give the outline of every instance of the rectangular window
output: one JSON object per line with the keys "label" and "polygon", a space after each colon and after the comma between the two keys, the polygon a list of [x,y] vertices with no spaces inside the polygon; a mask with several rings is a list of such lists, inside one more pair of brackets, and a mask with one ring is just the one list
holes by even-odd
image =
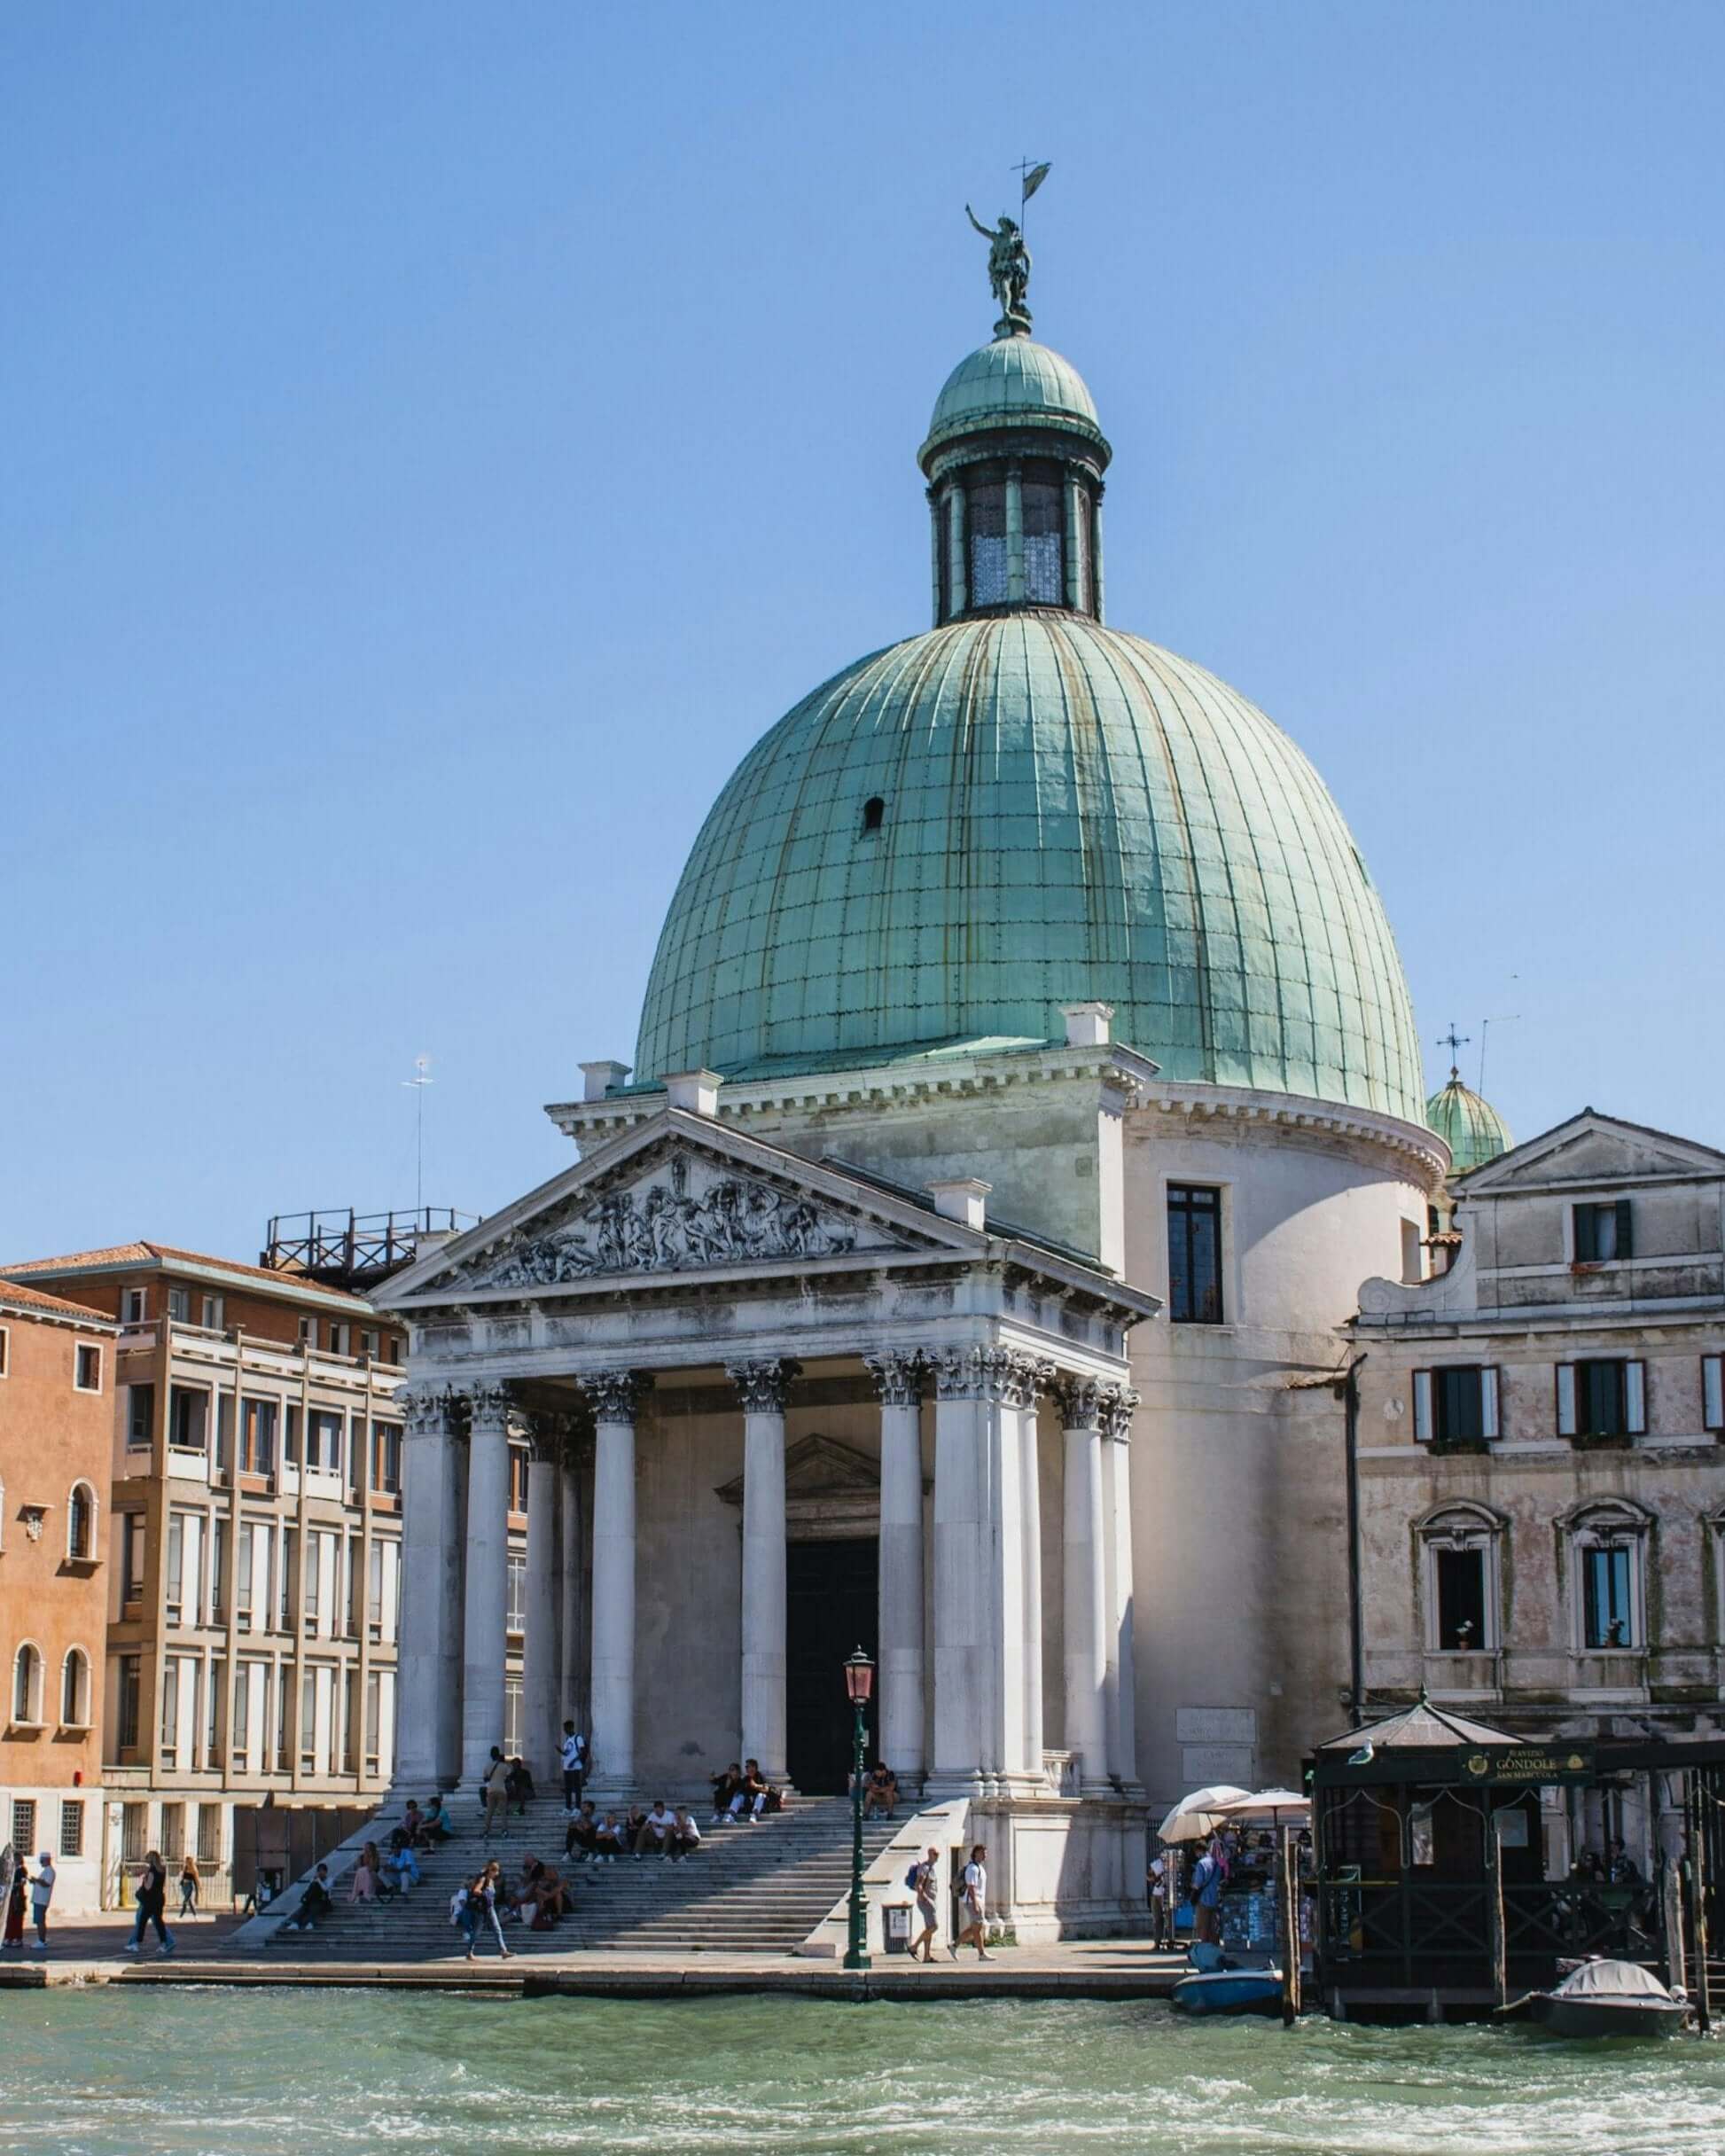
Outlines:
{"label": "rectangular window", "polygon": [[144,1321],[145,1301],[144,1291],[140,1288],[130,1288],[121,1291],[121,1319],[124,1325],[141,1325]]}
{"label": "rectangular window", "polygon": [[340,1771],[352,1772],[354,1766],[354,1730],[358,1699],[356,1666],[349,1663],[343,1672],[341,1688]]}
{"label": "rectangular window", "polygon": [[349,1355],[352,1328],[348,1324],[331,1321],[327,1328],[328,1347],[331,1353],[341,1355]]}
{"label": "rectangular window", "polygon": [[308,1666],[301,1674],[299,1740],[302,1769],[312,1769],[316,1764],[316,1686],[315,1671]]}
{"label": "rectangular window", "polygon": [[380,1336],[377,1329],[362,1329],[361,1337],[361,1351],[363,1355],[376,1360],[379,1355]]}
{"label": "rectangular window", "polygon": [[161,1758],[164,1765],[176,1765],[178,1727],[180,1657],[167,1657],[164,1663],[160,1730]]}
{"label": "rectangular window", "polygon": [[1060,605],[1065,603],[1065,505],[1064,487],[1059,482],[1026,477],[1021,483],[1021,506],[1026,598],[1034,603]]}
{"label": "rectangular window", "polygon": [[1005,604],[1008,598],[1008,559],[1004,483],[995,481],[973,483],[968,489],[969,563],[969,599],[972,608]]}
{"label": "rectangular window", "polygon": [[1716,1433],[1725,1430],[1725,1356],[1712,1355],[1701,1358],[1702,1374],[1703,1422],[1706,1431]]}
{"label": "rectangular window", "polygon": [[375,1423],[373,1426],[373,1487],[382,1493],[399,1496],[401,1491],[402,1433],[402,1426],[391,1423]]}
{"label": "rectangular window", "polygon": [[249,1623],[254,1605],[254,1582],[257,1531],[250,1523],[243,1523],[238,1531],[236,1598],[238,1614],[242,1623]]}
{"label": "rectangular window", "polygon": [[362,1541],[359,1535],[350,1535],[346,1540],[345,1551],[347,1576],[346,1614],[347,1637],[357,1638],[360,1635],[363,1577],[362,1561]]}
{"label": "rectangular window", "polygon": [[127,1389],[127,1444],[131,1449],[148,1449],[152,1442],[155,1391],[154,1384],[130,1384]]}
{"label": "rectangular window", "polygon": [[374,1635],[380,1633],[382,1622],[383,1549],[380,1542],[374,1540],[370,1545],[367,1564],[367,1608],[368,1622]]}
{"label": "rectangular window", "polygon": [[217,1804],[206,1802],[198,1807],[196,1859],[201,1866],[216,1865],[220,1860],[221,1830],[221,1807]]}
{"label": "rectangular window", "polygon": [[505,1719],[503,1747],[507,1754],[512,1758],[520,1754],[522,1742],[523,1699],[523,1685],[521,1680],[509,1679],[505,1685]]}
{"label": "rectangular window", "polygon": [[121,1655],[118,1660],[119,1692],[117,1721],[118,1746],[122,1753],[136,1750],[139,1741],[141,1693],[141,1656],[134,1653]]}
{"label": "rectangular window", "polygon": [[75,1351],[74,1385],[76,1389],[86,1392],[100,1392],[102,1384],[102,1359],[100,1348],[93,1345],[79,1344]]}
{"label": "rectangular window", "polygon": [[1601,1652],[1636,1646],[1631,1597],[1631,1551],[1628,1548],[1588,1546],[1581,1551],[1584,1594],[1584,1643],[1588,1649]]}
{"label": "rectangular window", "polygon": [[401,1359],[402,1342],[399,1337],[393,1335],[387,1340],[386,1361],[393,1365],[399,1365]]}
{"label": "rectangular window", "polygon": [[211,1524],[211,1577],[210,1581],[211,1621],[216,1623],[224,1622],[228,1598],[227,1566],[230,1535],[230,1521],[225,1518],[217,1517]]}
{"label": "rectangular window", "polygon": [[278,1404],[275,1400],[247,1398],[242,1401],[241,1472],[266,1477],[273,1472]]}
{"label": "rectangular window", "polygon": [[220,1737],[225,1692],[225,1657],[215,1656],[210,1661],[210,1677],[207,1709],[206,1760],[207,1764],[215,1765],[221,1762]]}
{"label": "rectangular window", "polygon": [[297,1581],[299,1557],[299,1530],[291,1527],[283,1527],[283,1537],[279,1623],[281,1630],[291,1631],[293,1627],[293,1602]]}
{"label": "rectangular window", "polygon": [[365,1719],[364,1746],[365,1771],[376,1774],[379,1769],[381,1716],[381,1675],[377,1669],[368,1671],[365,1695]]}
{"label": "rectangular window", "polygon": [[181,1512],[170,1514],[168,1536],[166,1597],[167,1613],[170,1621],[180,1621],[183,1611],[185,1518]]}
{"label": "rectangular window", "polygon": [[528,1507],[528,1488],[530,1472],[530,1454],[526,1447],[513,1447],[510,1452],[509,1510],[511,1514],[526,1516]]}
{"label": "rectangular window", "polygon": [[1605,1439],[1643,1434],[1646,1427],[1644,1365],[1640,1360],[1592,1359],[1557,1366],[1557,1427],[1559,1434],[1585,1439]]}
{"label": "rectangular window", "polygon": [[312,1410],[308,1428],[306,1465],[308,1468],[330,1472],[340,1472],[342,1441],[343,1418],[340,1411]]}
{"label": "rectangular window", "polygon": [[224,1389],[217,1397],[215,1463],[218,1471],[227,1472],[232,1463],[235,1413],[234,1395]]}
{"label": "rectangular window", "polygon": [[301,1344],[315,1346],[315,1332],[316,1320],[308,1316],[301,1316],[298,1320],[298,1339]]}
{"label": "rectangular window", "polygon": [[251,1730],[251,1665],[243,1661],[238,1664],[233,1706],[233,1764],[242,1767],[248,1763]]}
{"label": "rectangular window", "polygon": [[191,1293],[185,1287],[169,1287],[167,1299],[168,1315],[171,1320],[180,1323],[189,1323],[191,1318]]}
{"label": "rectangular window", "polygon": [[121,1588],[122,1604],[141,1602],[144,1590],[144,1518],[141,1513],[127,1512],[121,1516]]}
{"label": "rectangular window", "polygon": [[163,1802],[160,1812],[160,1852],[165,1860],[172,1863],[179,1863],[185,1853],[184,1832],[185,1807],[183,1801]]}
{"label": "rectangular window", "polygon": [[506,1629],[511,1633],[521,1634],[525,1629],[525,1592],[526,1564],[523,1558],[511,1558],[507,1566],[507,1602]]}
{"label": "rectangular window", "polygon": [[1573,1253],[1576,1262],[1607,1262],[1628,1259],[1632,1254],[1631,1204],[1627,1199],[1614,1201],[1578,1203],[1573,1207]]}
{"label": "rectangular window", "polygon": [[1440,1547],[1433,1551],[1437,1593],[1438,1644],[1445,1652],[1478,1650],[1488,1644],[1486,1625],[1487,1551],[1476,1545],[1458,1549]]}
{"label": "rectangular window", "polygon": [[285,1463],[297,1465],[301,1462],[301,1411],[298,1403],[289,1402],[285,1410],[283,1439],[283,1457]]}
{"label": "rectangular window", "polygon": [[1414,1372],[1415,1437],[1418,1441],[1457,1444],[1493,1441],[1498,1437],[1498,1371],[1490,1366],[1455,1365]]}
{"label": "rectangular window", "polygon": [[173,1386],[169,1391],[169,1445],[175,1449],[203,1455],[207,1449],[210,1394],[206,1388]]}
{"label": "rectangular window", "polygon": [[36,1805],[35,1800],[14,1797],[12,1805],[12,1839],[15,1850],[21,1852],[36,1850],[38,1847],[35,1832]]}
{"label": "rectangular window", "polygon": [[1170,1185],[1167,1193],[1169,1263],[1169,1319],[1175,1323],[1219,1324],[1223,1320],[1221,1263],[1221,1191],[1214,1187]]}
{"label": "rectangular window", "polygon": [[83,1853],[84,1803],[82,1800],[63,1799],[61,1802],[59,1853],[62,1858],[81,1858]]}
{"label": "rectangular window", "polygon": [[146,1852],[147,1806],[142,1801],[129,1801],[122,1805],[121,1835],[121,1860],[128,1863],[141,1862]]}
{"label": "rectangular window", "polygon": [[224,1298],[219,1294],[204,1294],[201,1299],[201,1324],[206,1329],[215,1331],[222,1330],[224,1323]]}

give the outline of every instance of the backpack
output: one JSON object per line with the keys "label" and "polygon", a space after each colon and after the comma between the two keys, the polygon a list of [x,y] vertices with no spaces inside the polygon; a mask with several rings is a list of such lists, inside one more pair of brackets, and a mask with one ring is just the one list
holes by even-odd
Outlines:
{"label": "backpack", "polygon": [[457,1890],[451,1898],[449,1905],[449,1920],[452,1926],[459,1926],[467,1901],[467,1889],[464,1886]]}
{"label": "backpack", "polygon": [[921,1868],[920,1863],[913,1863],[905,1875],[905,1886],[914,1891],[917,1887]]}

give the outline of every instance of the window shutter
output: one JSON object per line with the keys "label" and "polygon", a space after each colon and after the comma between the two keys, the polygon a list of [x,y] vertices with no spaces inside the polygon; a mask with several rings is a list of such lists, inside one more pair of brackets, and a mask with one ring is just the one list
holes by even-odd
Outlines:
{"label": "window shutter", "polygon": [[1573,1436],[1576,1433],[1576,1384],[1574,1365],[1565,1363],[1557,1366],[1556,1373],[1557,1433],[1561,1435]]}
{"label": "window shutter", "polygon": [[1620,1261],[1633,1257],[1631,1215],[1631,1200],[1620,1198],[1615,1204],[1616,1223],[1616,1257]]}
{"label": "window shutter", "polygon": [[1725,1427],[1725,1356],[1714,1355],[1702,1357],[1704,1427],[1709,1431],[1719,1431]]}
{"label": "window shutter", "polygon": [[1644,1363],[1639,1360],[1629,1360],[1624,1365],[1625,1430],[1630,1434],[1643,1434],[1646,1428]]}
{"label": "window shutter", "polygon": [[1488,1441],[1495,1441],[1500,1436],[1499,1419],[1499,1372],[1495,1367],[1482,1367],[1479,1374],[1482,1434]]}
{"label": "window shutter", "polygon": [[1591,1204],[1576,1204],[1572,1207],[1573,1259],[1579,1262],[1594,1262],[1597,1249],[1595,1211]]}
{"label": "window shutter", "polygon": [[1432,1372],[1429,1370],[1416,1370],[1413,1373],[1414,1435],[1417,1441],[1429,1441],[1432,1435]]}

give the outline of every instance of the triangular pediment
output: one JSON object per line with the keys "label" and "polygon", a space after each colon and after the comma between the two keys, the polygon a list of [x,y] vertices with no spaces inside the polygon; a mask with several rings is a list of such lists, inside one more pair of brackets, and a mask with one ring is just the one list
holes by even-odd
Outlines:
{"label": "triangular pediment", "polygon": [[843,1174],[677,1110],[668,1109],[396,1277],[376,1297],[386,1308],[507,1292],[528,1295],[719,1271],[799,1271],[937,1255],[973,1256],[987,1247],[987,1238]]}
{"label": "triangular pediment", "polygon": [[[787,1446],[784,1458],[786,1505],[800,1501],[862,1498],[876,1502],[880,1483],[878,1460],[836,1439],[815,1432]],[[727,1504],[742,1504],[745,1478],[740,1473],[716,1488],[715,1494]]]}
{"label": "triangular pediment", "polygon": [[1521,1186],[1545,1188],[1564,1183],[1593,1188],[1656,1178],[1725,1176],[1725,1154],[1698,1143],[1588,1110],[1520,1145],[1462,1179],[1460,1186],[1468,1197],[1487,1192],[1507,1193]]}

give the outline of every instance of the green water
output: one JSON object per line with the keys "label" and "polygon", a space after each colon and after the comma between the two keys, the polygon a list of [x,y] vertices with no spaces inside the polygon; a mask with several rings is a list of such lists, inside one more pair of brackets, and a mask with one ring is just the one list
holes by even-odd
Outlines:
{"label": "green water", "polygon": [[1196,2156],[1679,2156],[1725,2151],[1725,2043],[1573,2046],[1498,2028],[1378,2030],[1313,2021],[1291,2033],[1261,2022],[1190,2023],[1160,2004],[833,2003],[754,1997],[666,2004],[572,1999],[527,2003],[372,1992],[246,1992],[186,1988],[158,1992],[113,1989],[0,1994],[0,2150],[74,2156],[309,2156],[399,2148],[424,2156],[560,2151],[749,2152],[1156,2152]]}

